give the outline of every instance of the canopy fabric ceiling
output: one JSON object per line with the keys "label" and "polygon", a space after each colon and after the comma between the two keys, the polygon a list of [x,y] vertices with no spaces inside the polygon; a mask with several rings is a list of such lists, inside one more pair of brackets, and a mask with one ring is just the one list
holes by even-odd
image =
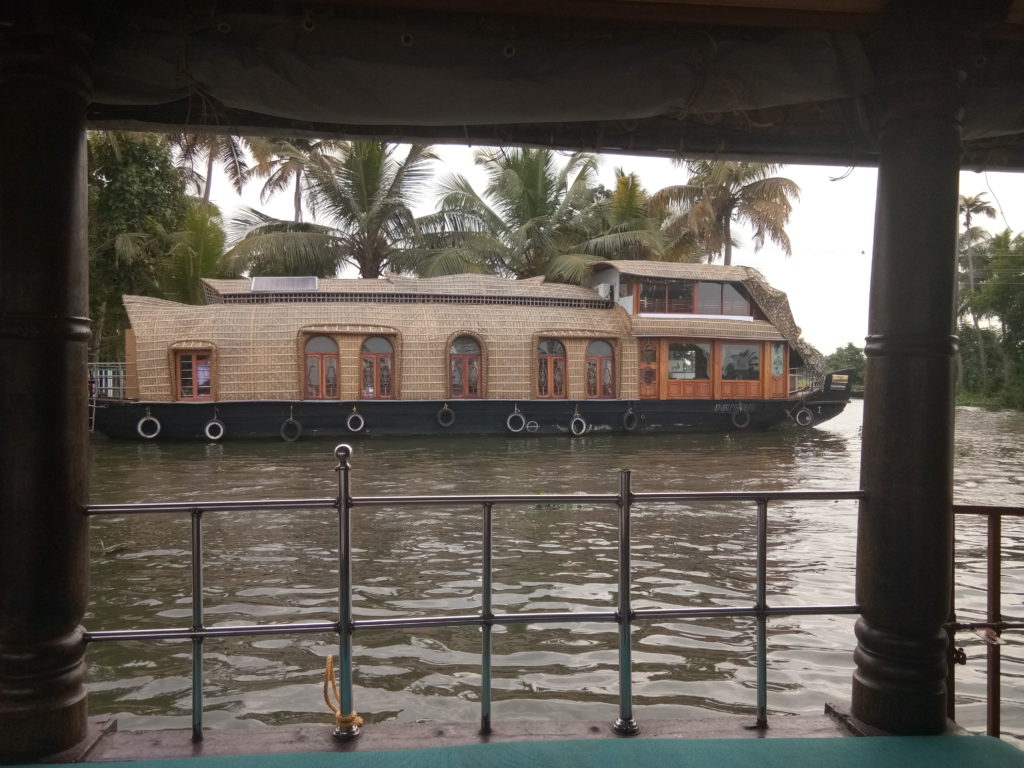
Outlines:
{"label": "canopy fabric ceiling", "polygon": [[[210,129],[231,133],[360,136],[480,144],[513,143],[650,154],[758,156],[767,159],[853,165],[874,163],[877,135],[874,39],[881,33],[914,36],[913,5],[933,14],[938,6],[980,29],[962,62],[967,73],[963,125],[965,167],[1024,168],[1024,25],[1020,24],[1023,1],[949,0],[937,3],[910,3],[909,17],[887,12],[880,0],[841,0],[833,4],[786,0],[631,0],[525,2],[412,0],[303,3],[268,0],[228,0],[224,2],[88,0],[68,11],[89,37],[93,84],[90,124],[95,128]],[[26,34],[26,19],[0,13],[0,42]],[[35,5],[57,15],[59,3],[38,1]]]}

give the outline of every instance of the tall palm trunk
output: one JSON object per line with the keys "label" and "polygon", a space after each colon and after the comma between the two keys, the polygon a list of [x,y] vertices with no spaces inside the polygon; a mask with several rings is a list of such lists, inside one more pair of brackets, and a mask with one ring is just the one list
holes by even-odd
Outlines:
{"label": "tall palm trunk", "polygon": [[302,171],[300,167],[295,173],[295,187],[293,199],[294,205],[294,221],[298,223],[302,221]]}
{"label": "tall palm trunk", "polygon": [[723,264],[727,266],[731,265],[732,253],[731,230],[731,215],[725,219],[723,226],[724,244],[723,250],[724,260]]}
{"label": "tall palm trunk", "polygon": [[[980,370],[980,383],[983,391],[987,391],[988,376],[987,365],[987,356],[984,341],[981,337],[978,317],[974,310],[969,310],[976,337],[979,340],[977,345]],[[969,289],[972,295],[976,289],[975,278],[975,271],[973,255],[973,249],[968,247],[967,253],[968,261],[968,272]]]}
{"label": "tall palm trunk", "polygon": [[[978,358],[980,369],[980,383],[982,391],[987,391],[988,374],[987,367],[987,355],[981,334],[977,314],[971,308],[969,311],[977,340]],[[969,242],[966,246],[966,252],[968,264],[968,278],[969,290],[972,296],[976,288],[973,249]],[[967,209],[965,213],[965,234],[969,235],[971,230],[972,218],[971,210]]]}
{"label": "tall palm trunk", "polygon": [[211,196],[212,179],[215,163],[215,155],[211,148],[208,152],[207,172],[204,186],[203,201],[204,205],[209,205]]}

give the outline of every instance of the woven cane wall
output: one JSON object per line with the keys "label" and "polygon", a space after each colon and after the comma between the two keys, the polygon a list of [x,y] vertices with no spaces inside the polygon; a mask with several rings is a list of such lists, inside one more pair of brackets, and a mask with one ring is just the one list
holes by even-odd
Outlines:
{"label": "woven cane wall", "polygon": [[570,398],[584,398],[585,351],[589,339],[605,339],[615,347],[620,397],[636,397],[636,377],[622,374],[636,371],[636,347],[629,335],[629,318],[621,308],[605,310],[552,307],[526,307],[491,305],[320,303],[183,305],[144,297],[124,298],[135,336],[140,400],[173,400],[173,366],[168,351],[196,340],[207,340],[216,350],[217,398],[223,400],[302,399],[303,344],[310,335],[327,335],[339,343],[339,399],[353,400],[359,396],[359,348],[366,337],[378,335],[388,338],[395,347],[396,395],[403,399],[441,399],[447,397],[447,353],[453,335],[472,335],[480,341],[486,364],[485,394],[491,398],[525,399],[534,396],[537,338],[556,337],[566,345]]}

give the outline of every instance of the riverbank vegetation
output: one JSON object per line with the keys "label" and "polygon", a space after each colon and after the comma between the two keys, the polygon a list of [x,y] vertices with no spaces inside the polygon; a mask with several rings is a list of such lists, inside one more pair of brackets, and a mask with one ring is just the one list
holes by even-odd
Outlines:
{"label": "riverbank vegetation", "polygon": [[[960,197],[961,225],[957,268],[958,286],[957,320],[958,352],[956,404],[998,408],[1024,409],[1024,236],[1005,230],[993,234],[977,224],[979,218],[995,218],[996,210],[982,194]],[[866,360],[862,349],[851,342],[827,357],[827,364],[833,370],[846,368],[854,370],[854,386],[862,386]]]}

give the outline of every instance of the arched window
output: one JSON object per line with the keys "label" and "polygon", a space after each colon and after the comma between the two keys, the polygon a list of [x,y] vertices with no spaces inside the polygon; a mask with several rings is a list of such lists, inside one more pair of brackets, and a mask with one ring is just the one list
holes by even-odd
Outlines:
{"label": "arched window", "polygon": [[545,398],[566,398],[566,359],[564,346],[556,339],[542,339],[538,347],[538,374],[537,385],[538,397]]}
{"label": "arched window", "polygon": [[608,342],[597,340],[591,342],[588,346],[586,354],[586,394],[588,398],[611,398],[615,396],[614,376],[614,360],[613,349]]}
{"label": "arched window", "polygon": [[308,339],[305,345],[305,399],[333,399],[338,397],[338,346],[334,340],[325,336],[315,336]]}
{"label": "arched window", "polygon": [[449,389],[450,397],[457,398],[481,398],[481,377],[482,363],[480,345],[472,336],[460,336],[453,341],[449,351]]}
{"label": "arched window", "polygon": [[361,350],[361,398],[368,399],[390,398],[394,397],[394,356],[392,344],[386,339],[382,337],[370,337],[363,342]]}

